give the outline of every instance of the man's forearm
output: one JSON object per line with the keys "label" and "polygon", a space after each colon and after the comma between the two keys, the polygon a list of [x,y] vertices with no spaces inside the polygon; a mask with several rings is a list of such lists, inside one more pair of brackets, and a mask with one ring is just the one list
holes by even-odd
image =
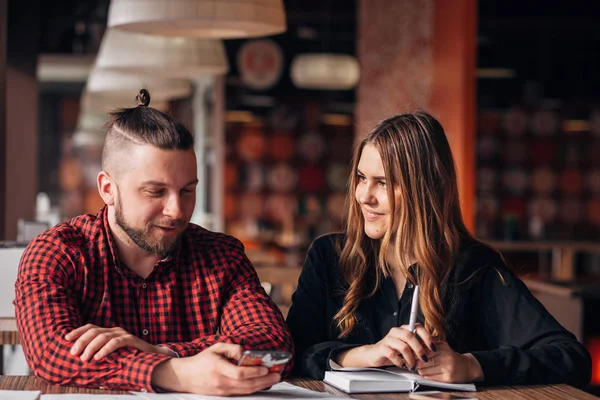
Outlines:
{"label": "man's forearm", "polygon": [[209,335],[186,342],[172,342],[161,344],[161,347],[164,347],[177,354],[178,357],[189,357],[199,353],[209,347],[217,343],[229,343],[236,344],[231,338],[225,335]]}
{"label": "man's forearm", "polygon": [[293,351],[293,346],[291,343],[291,337],[282,328],[278,331],[277,327],[271,329],[267,329],[268,324],[266,322],[264,326],[240,326],[230,329],[235,332],[235,335],[220,334],[201,337],[188,342],[171,342],[159,345],[167,348],[176,354],[180,358],[193,356],[218,343],[241,344],[247,349],[262,350],[282,350]]}

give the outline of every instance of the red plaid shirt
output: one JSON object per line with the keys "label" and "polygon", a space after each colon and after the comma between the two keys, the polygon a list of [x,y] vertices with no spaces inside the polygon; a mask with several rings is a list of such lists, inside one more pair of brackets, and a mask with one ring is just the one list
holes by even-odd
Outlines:
{"label": "red plaid shirt", "polygon": [[208,231],[196,225],[190,224],[177,251],[169,258],[158,262],[151,274],[143,280],[119,261],[110,231],[105,207],[96,216],[84,215],[60,224],[39,236],[29,244],[20,262],[14,303],[18,328],[28,364],[37,376],[56,384],[143,391],[152,391],[151,377],[154,367],[171,357],[160,354],[146,353],[131,347],[121,348],[103,359],[84,362],[69,352],[73,344],[64,338],[69,331],[88,323],[103,327],[120,327],[152,344],[163,344],[183,357],[196,354],[218,342],[237,343],[248,349],[279,349],[292,351],[292,341],[280,311],[263,290],[254,269],[244,253],[242,243],[229,236]]}

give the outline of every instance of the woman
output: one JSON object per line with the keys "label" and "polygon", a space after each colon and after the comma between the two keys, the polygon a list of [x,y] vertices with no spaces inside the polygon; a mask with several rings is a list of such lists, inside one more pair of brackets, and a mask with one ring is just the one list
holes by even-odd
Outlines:
{"label": "woman", "polygon": [[[382,122],[359,144],[355,152],[349,186],[347,223],[344,233],[321,236],[312,245],[308,253],[288,317],[288,323],[295,341],[297,373],[321,379],[332,361],[342,366],[361,367],[401,366],[416,371],[425,378],[447,382],[478,382],[484,384],[516,384],[563,383],[580,386],[590,381],[591,359],[585,348],[552,317],[505,264],[497,252],[474,239],[465,227],[460,210],[455,168],[449,144],[440,123],[427,113],[395,115]],[[414,333],[407,329],[414,284],[420,287],[418,323]]]}

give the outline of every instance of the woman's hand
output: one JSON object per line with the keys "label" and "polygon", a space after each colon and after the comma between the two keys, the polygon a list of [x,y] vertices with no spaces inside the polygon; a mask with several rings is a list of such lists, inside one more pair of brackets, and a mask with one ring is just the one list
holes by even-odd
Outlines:
{"label": "woman's hand", "polygon": [[385,337],[378,342],[372,345],[367,345],[351,349],[340,354],[337,358],[336,362],[342,366],[353,367],[378,367],[395,365],[402,368],[412,369],[416,366],[418,361],[425,363],[436,354],[434,340],[431,336],[421,324],[417,324],[414,333],[408,330],[408,325],[392,328]]}
{"label": "woman's hand", "polygon": [[455,383],[469,383],[483,380],[483,372],[479,363],[475,357],[470,353],[462,354],[457,353],[445,342],[439,342],[435,344],[438,351],[434,356],[430,357],[428,362],[419,361],[416,366],[418,373],[426,379],[444,382]]}

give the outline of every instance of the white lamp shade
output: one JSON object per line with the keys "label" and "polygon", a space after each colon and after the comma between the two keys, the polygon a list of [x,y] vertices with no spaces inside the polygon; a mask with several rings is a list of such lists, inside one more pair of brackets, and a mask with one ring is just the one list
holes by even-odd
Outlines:
{"label": "white lamp shade", "polygon": [[117,28],[128,31],[166,36],[178,36],[231,39],[263,36],[283,33],[286,29],[285,11],[281,0],[112,0],[110,5],[107,26],[111,28]]}
{"label": "white lamp shade", "polygon": [[[96,94],[116,98],[126,98],[135,99],[140,89],[145,88],[149,91],[151,98],[150,106],[153,106],[154,101],[158,102],[188,97],[192,94],[192,89],[191,84],[186,80],[163,79],[148,75],[128,74],[108,70],[98,69],[94,69],[90,75],[86,87],[86,91],[92,94]],[[134,101],[129,107],[137,106]]]}
{"label": "white lamp shade", "polygon": [[[102,93],[91,93],[86,90],[82,93],[80,104],[80,114],[87,113],[95,115],[102,115],[108,119],[108,113],[115,111],[122,108],[129,108],[137,106],[135,98],[139,91],[139,89],[128,94],[127,96],[110,94],[110,92]],[[152,98],[149,106],[164,112],[168,110],[168,101],[158,101]]]}
{"label": "white lamp shade", "polygon": [[192,79],[199,76],[227,74],[228,66],[224,45],[221,40],[202,39],[182,37],[167,37],[141,34],[109,29],[103,37],[96,63],[96,68],[105,69],[129,73],[147,74],[170,78],[185,78]]}
{"label": "white lamp shade", "polygon": [[360,79],[360,68],[358,62],[353,56],[334,54],[302,54],[294,58],[291,65],[291,77],[294,84],[299,88],[314,89],[337,90],[345,90],[354,88]]}

